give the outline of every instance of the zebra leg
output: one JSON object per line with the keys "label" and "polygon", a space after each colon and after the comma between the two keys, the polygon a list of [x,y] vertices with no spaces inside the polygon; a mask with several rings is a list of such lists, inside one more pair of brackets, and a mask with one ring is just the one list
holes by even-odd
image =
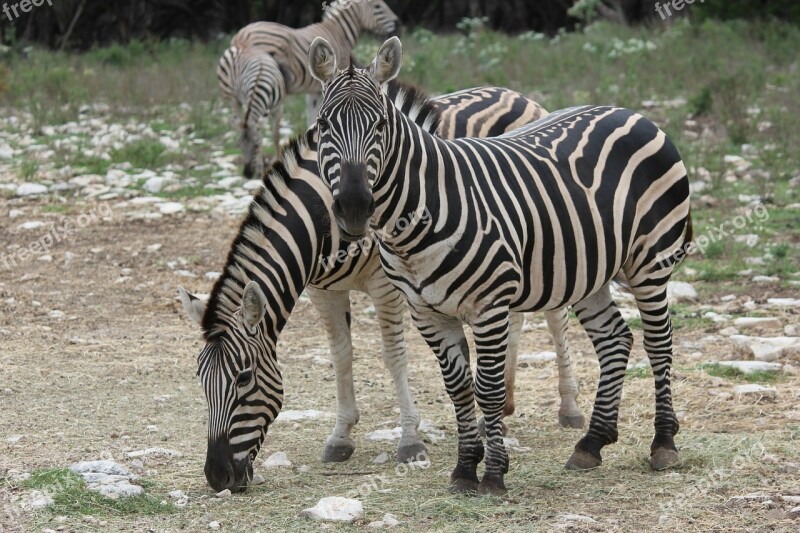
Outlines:
{"label": "zebra leg", "polygon": [[454,405],[459,435],[457,464],[451,474],[450,493],[473,493],[478,489],[477,465],[482,461],[484,454],[484,446],[479,436],[477,428],[472,376],[469,363],[469,349],[460,320],[430,311],[418,312],[412,308],[412,318],[421,335],[435,353],[440,366],[447,391]]}
{"label": "zebra leg", "polygon": [[305,98],[306,102],[306,106],[307,124],[310,126],[316,123],[318,116],[318,108],[321,98],[321,94],[306,93]]}
{"label": "zebra leg", "polygon": [[670,380],[672,359],[672,330],[666,290],[666,285],[654,286],[643,283],[638,286],[632,286],[632,291],[636,299],[642,322],[644,333],[644,347],[649,359],[655,382],[655,435],[651,445],[650,466],[655,470],[661,470],[676,464],[679,460],[678,451],[674,442],[674,436],[679,432],[679,424],[673,409]]}
{"label": "zebra leg", "polygon": [[[509,330],[508,351],[505,366],[505,382],[506,398],[503,413],[504,418],[512,415],[515,411],[514,392],[515,381],[519,344],[521,335],[521,331],[524,323],[524,313],[510,313],[509,318]],[[478,420],[478,426],[479,432],[482,437],[486,437],[485,422],[484,416]],[[508,431],[507,425],[501,420],[501,428],[503,437],[507,435]]]}
{"label": "zebra leg", "polygon": [[544,312],[547,325],[555,346],[559,382],[558,386],[560,398],[560,407],[558,413],[560,427],[582,429],[584,424],[584,416],[577,404],[578,386],[573,374],[568,346],[567,331],[569,318],[567,308],[562,308],[556,310]]}
{"label": "zebra leg", "polygon": [[260,117],[256,117],[252,113],[241,126],[241,132],[239,142],[240,147],[242,151],[244,162],[244,175],[249,179],[262,179],[264,165],[263,160],[262,143],[261,134],[259,128],[259,121]]}
{"label": "zebra leg", "polygon": [[355,449],[355,443],[351,436],[351,430],[360,418],[355,399],[352,368],[353,354],[350,327],[350,308],[349,291],[337,291],[317,289],[310,286],[306,290],[318,312],[326,330],[336,379],[337,395],[337,403],[336,424],[332,434],[327,438],[322,456],[322,462],[341,462],[349,459]]}
{"label": "zebra leg", "polygon": [[473,324],[473,328],[477,355],[476,359],[475,396],[477,403],[483,413],[486,423],[487,445],[485,472],[478,488],[478,494],[505,495],[507,491],[504,482],[504,476],[508,471],[508,456],[503,440],[501,421],[506,403],[505,376],[509,329],[509,312],[507,307],[492,309]]}
{"label": "zebra leg", "polygon": [[428,456],[427,448],[418,435],[417,430],[420,420],[408,384],[408,373],[407,369],[408,355],[404,338],[404,320],[405,300],[402,294],[389,283],[385,276],[380,276],[377,283],[371,284],[368,291],[373,300],[381,332],[381,348],[383,361],[392,376],[399,404],[402,434],[397,450],[397,463],[418,461]]}
{"label": "zebra leg", "polygon": [[270,115],[271,119],[272,139],[275,150],[275,160],[280,159],[282,153],[282,149],[280,141],[280,129],[283,112],[283,102],[278,102],[272,110]]}
{"label": "zebra leg", "polygon": [[626,369],[632,345],[633,337],[631,332],[610,295],[609,287],[607,284],[599,291],[574,306],[577,316],[592,342],[599,358],[600,374],[597,393],[587,434],[576,444],[574,452],[566,464],[566,468],[578,470],[597,467],[602,463],[601,450],[603,446],[616,442],[618,435],[617,427],[618,411]]}

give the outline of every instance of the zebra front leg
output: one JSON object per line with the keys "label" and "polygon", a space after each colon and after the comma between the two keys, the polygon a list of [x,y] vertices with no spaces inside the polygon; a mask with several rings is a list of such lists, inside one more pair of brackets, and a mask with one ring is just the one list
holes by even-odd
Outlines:
{"label": "zebra front leg", "polygon": [[544,312],[549,332],[555,345],[559,384],[560,406],[558,413],[560,427],[582,429],[584,424],[584,416],[577,404],[578,386],[573,374],[568,347],[567,331],[569,318],[567,308]]}
{"label": "zebra front leg", "polygon": [[503,477],[508,471],[508,456],[503,440],[501,421],[506,403],[506,384],[505,379],[509,329],[509,315],[508,308],[498,308],[487,311],[473,325],[477,355],[476,359],[475,396],[478,405],[483,413],[486,425],[487,449],[484,475],[478,487],[478,493],[501,496],[507,493]]}
{"label": "zebra front leg", "polygon": [[397,450],[397,463],[418,461],[428,457],[428,449],[417,434],[420,419],[408,386],[408,355],[404,338],[404,320],[405,300],[401,293],[391,285],[384,275],[380,277],[376,282],[370,285],[368,292],[372,297],[381,331],[381,348],[383,361],[392,376],[399,404],[402,435]]}
{"label": "zebra front leg", "polygon": [[655,470],[661,470],[677,464],[679,457],[674,441],[674,436],[679,432],[679,424],[673,409],[670,382],[673,337],[666,290],[666,286],[653,286],[645,284],[631,287],[640,313],[644,334],[644,346],[653,372],[655,384],[655,434],[651,446],[650,466]]}
{"label": "zebra front leg", "polygon": [[349,291],[322,290],[309,286],[307,290],[310,299],[319,313],[327,334],[336,380],[337,396],[336,425],[331,435],[327,438],[322,456],[322,462],[341,462],[350,458],[355,449],[355,443],[351,436],[352,427],[360,420],[355,398],[352,368],[353,355],[350,326],[350,308]]}
{"label": "zebra front leg", "polygon": [[601,448],[617,441],[618,435],[617,425],[619,404],[633,338],[630,330],[611,297],[608,284],[599,291],[574,306],[577,316],[592,342],[599,359],[600,375],[595,402],[587,434],[576,444],[574,452],[566,464],[566,468],[578,470],[597,467],[602,463]]}
{"label": "zebra front leg", "polygon": [[419,313],[412,309],[412,317],[421,335],[435,353],[441,369],[446,389],[454,405],[458,429],[458,457],[457,464],[451,474],[449,491],[453,493],[474,493],[478,488],[477,466],[484,457],[484,447],[477,430],[473,384],[469,361],[469,349],[460,320],[442,315],[430,310]]}

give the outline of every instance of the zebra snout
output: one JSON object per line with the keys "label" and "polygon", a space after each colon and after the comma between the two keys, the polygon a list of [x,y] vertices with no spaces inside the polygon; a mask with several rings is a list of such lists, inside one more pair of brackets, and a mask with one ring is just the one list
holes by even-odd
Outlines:
{"label": "zebra snout", "polygon": [[234,470],[233,460],[228,442],[221,440],[209,441],[205,466],[204,470],[207,481],[213,490],[218,492],[227,489],[234,491],[237,476]]}

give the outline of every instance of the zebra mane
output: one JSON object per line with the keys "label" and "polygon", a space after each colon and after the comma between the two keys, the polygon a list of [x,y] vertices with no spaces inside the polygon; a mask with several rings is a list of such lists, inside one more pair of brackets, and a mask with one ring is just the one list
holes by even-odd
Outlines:
{"label": "zebra mane", "polygon": [[389,99],[399,110],[422,128],[432,134],[436,134],[439,128],[441,119],[441,113],[435,102],[421,89],[413,85],[393,80],[384,86],[384,92]]}

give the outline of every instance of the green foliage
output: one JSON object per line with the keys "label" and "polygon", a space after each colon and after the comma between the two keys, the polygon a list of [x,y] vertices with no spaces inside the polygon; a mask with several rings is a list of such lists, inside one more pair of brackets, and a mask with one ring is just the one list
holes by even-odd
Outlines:
{"label": "green foliage", "polygon": [[723,20],[736,19],[773,18],[795,23],[800,23],[800,4],[795,0],[772,0],[768,1],[758,0],[705,0],[692,5],[692,13],[701,20],[711,18]]}
{"label": "green foliage", "polygon": [[18,173],[21,179],[25,181],[32,181],[35,177],[39,169],[39,163],[36,159],[30,158],[23,159],[18,168]]}
{"label": "green foliage", "polygon": [[736,368],[715,363],[713,364],[706,364],[701,367],[708,375],[719,377],[735,381],[760,382],[774,382],[778,380],[780,374],[776,371],[761,371],[746,373]]}
{"label": "green foliage", "polygon": [[115,163],[130,162],[135,168],[151,169],[160,166],[165,149],[164,145],[156,139],[144,138],[127,144],[120,149],[111,152],[111,163]]}
{"label": "green foliage", "polygon": [[712,91],[709,86],[705,86],[689,100],[689,110],[692,116],[696,116],[705,115],[709,113],[712,107],[713,101]]}

